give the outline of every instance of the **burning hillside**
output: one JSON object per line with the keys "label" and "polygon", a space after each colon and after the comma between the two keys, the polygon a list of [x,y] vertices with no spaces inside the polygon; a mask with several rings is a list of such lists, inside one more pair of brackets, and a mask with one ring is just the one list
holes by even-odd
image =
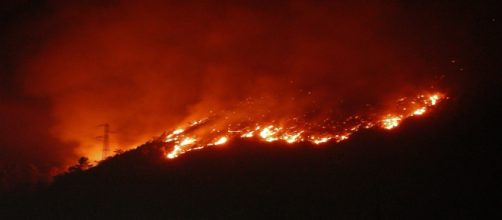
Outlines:
{"label": "burning hillside", "polygon": [[[394,104],[383,109],[373,109],[374,112],[367,110],[365,114],[352,115],[342,120],[335,120],[331,118],[313,117],[305,114],[279,120],[269,119],[267,114],[259,114],[255,117],[248,115],[240,117],[235,111],[221,115],[214,115],[192,122],[186,127],[181,127],[161,136],[161,140],[165,142],[168,152],[165,157],[172,159],[184,153],[195,150],[223,145],[235,138],[247,139],[251,138],[267,142],[279,141],[290,144],[302,142],[308,142],[317,145],[332,141],[339,142],[349,139],[350,135],[359,130],[377,127],[390,130],[396,127],[406,118],[423,115],[429,111],[447,96],[438,92],[432,92],[399,99]],[[250,108],[255,108],[253,101],[248,101],[245,107]]]}
{"label": "burning hillside", "polygon": [[501,150],[499,129],[493,127],[500,124],[500,47],[500,12],[497,1],[416,1],[236,0],[232,1],[162,0],[131,1],[127,0],[55,1],[23,0],[0,3],[0,123],[0,219],[324,219],[488,219],[501,211],[497,196]]}
{"label": "burning hillside", "polygon": [[[1,106],[4,114],[3,144],[10,152],[2,155],[18,155],[25,164],[34,164],[45,173],[59,173],[81,157],[87,157],[91,162],[103,159],[103,144],[95,137],[103,135],[99,124],[110,123],[109,152],[131,150],[164,130],[165,154],[173,158],[185,152],[210,146],[220,146],[241,138],[290,143],[305,142],[315,145],[342,141],[358,130],[372,128],[392,129],[407,118],[427,113],[448,94],[456,94],[457,76],[451,68],[464,65],[458,51],[465,27],[452,25],[442,18],[443,14],[417,13],[408,3],[372,1],[356,2],[320,1],[247,1],[215,2],[153,0],[145,2],[128,1],[44,2],[30,9],[39,13],[24,12],[28,16],[8,30],[6,65],[13,75],[1,88],[13,92]],[[430,100],[436,93],[438,100]],[[3,161],[9,160],[10,156],[4,156]]]}

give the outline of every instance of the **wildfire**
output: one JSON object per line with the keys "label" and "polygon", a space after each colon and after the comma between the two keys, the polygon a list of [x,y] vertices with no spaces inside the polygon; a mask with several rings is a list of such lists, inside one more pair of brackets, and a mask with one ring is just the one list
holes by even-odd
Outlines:
{"label": "wildfire", "polygon": [[[265,122],[251,121],[234,123],[230,122],[226,123],[219,122],[217,127],[211,127],[210,118],[206,118],[190,123],[186,128],[179,128],[164,136],[162,140],[166,143],[166,147],[172,144],[172,148],[166,157],[170,159],[175,158],[184,153],[194,150],[202,149],[211,146],[217,146],[227,144],[230,140],[239,138],[244,139],[252,138],[260,141],[273,142],[277,141],[289,144],[293,144],[301,142],[308,142],[315,145],[323,144],[332,141],[339,142],[347,140],[354,133],[361,129],[369,129],[374,127],[381,128],[388,130],[398,127],[403,120],[410,117],[423,115],[445,98],[444,94],[438,93],[431,93],[427,95],[423,94],[410,98],[403,98],[397,101],[397,110],[390,110],[386,112],[382,112],[381,117],[365,117],[357,115],[348,118],[347,120],[337,123],[332,122],[327,119],[320,123],[300,123],[297,118],[286,120]],[[200,135],[197,135],[193,131],[201,128],[203,132],[195,132]]]}
{"label": "wildfire", "polygon": [[413,112],[413,115],[423,115],[426,111],[426,107],[422,107],[417,109]]}
{"label": "wildfire", "polygon": [[187,138],[183,139],[181,143],[178,145],[182,146],[185,146],[190,145],[196,142],[196,139],[192,138]]}
{"label": "wildfire", "polygon": [[[171,159],[176,157],[180,154],[179,153],[184,151],[184,148],[193,144],[196,142],[196,139],[188,137],[184,139],[180,142],[181,143],[175,145],[172,152],[167,155],[167,157]],[[176,129],[175,131],[177,131]]]}
{"label": "wildfire", "polygon": [[397,127],[402,119],[402,117],[400,116],[396,116],[388,115],[381,121],[382,127],[389,130],[394,128]]}
{"label": "wildfire", "polygon": [[318,145],[319,144],[325,143],[331,140],[333,138],[329,137],[323,137],[321,138],[311,137],[311,142]]}
{"label": "wildfire", "polygon": [[433,95],[432,94],[429,98],[430,102],[432,106],[436,105],[438,101],[440,98],[441,97],[437,94]]}
{"label": "wildfire", "polygon": [[184,131],[184,129],[177,129],[172,132],[173,135],[177,135],[183,133]]}
{"label": "wildfire", "polygon": [[249,131],[251,132],[244,133],[242,136],[241,134],[241,138],[250,138],[254,136],[254,131]]}
{"label": "wildfire", "polygon": [[264,128],[260,133],[260,137],[267,141],[268,142],[272,142],[278,140],[278,139],[276,136],[276,135],[280,129],[281,128],[274,128],[274,126],[272,125],[269,126]]}
{"label": "wildfire", "polygon": [[219,138],[214,144],[215,145],[220,145],[225,144],[228,140],[228,138],[224,136],[224,137]]}
{"label": "wildfire", "polygon": [[302,133],[304,132],[298,132],[300,133],[292,134],[284,134],[281,139],[287,142],[288,143],[293,143],[298,142],[301,134]]}

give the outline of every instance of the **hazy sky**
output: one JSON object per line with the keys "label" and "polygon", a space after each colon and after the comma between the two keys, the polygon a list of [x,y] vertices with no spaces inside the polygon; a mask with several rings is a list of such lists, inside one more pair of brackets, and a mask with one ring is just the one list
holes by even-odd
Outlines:
{"label": "hazy sky", "polygon": [[[13,167],[43,174],[53,172],[83,156],[100,159],[100,142],[94,138],[102,134],[99,124],[109,123],[113,132],[111,140],[113,149],[133,147],[185,121],[209,112],[231,108],[246,98],[260,98],[266,100],[266,107],[275,110],[278,116],[314,108],[336,110],[333,117],[355,109],[362,104],[375,103],[425,88],[444,76],[450,77],[450,61],[459,58],[469,43],[469,26],[458,26],[460,12],[453,9],[447,13],[445,4],[404,4],[393,1],[350,1],[334,3],[330,1],[196,1],[87,1],[83,3],[62,1],[24,2],[6,4],[2,9],[1,38],[0,127],[0,165],[5,172],[15,173]],[[287,101],[292,97],[300,97],[295,102]]]}

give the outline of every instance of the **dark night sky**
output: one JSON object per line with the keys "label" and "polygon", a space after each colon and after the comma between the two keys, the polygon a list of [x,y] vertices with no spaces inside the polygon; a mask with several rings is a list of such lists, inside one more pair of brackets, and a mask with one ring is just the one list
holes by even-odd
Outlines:
{"label": "dark night sky", "polygon": [[[111,123],[117,133],[112,141],[113,146],[131,147],[137,145],[203,110],[226,108],[229,104],[258,93],[288,96],[299,88],[313,88],[325,105],[335,109],[340,98],[360,101],[385,99],[399,93],[424,87],[437,78],[445,75],[440,85],[453,92],[452,97],[465,98],[473,102],[479,101],[481,108],[499,107],[491,97],[498,97],[499,69],[499,29],[501,20],[496,1],[449,2],[445,1],[418,2],[374,1],[352,1],[333,3],[326,1],[292,1],[288,3],[271,3],[267,1],[233,1],[209,2],[153,1],[141,4],[130,1],[90,1],[80,2],[27,0],[0,4],[0,167],[3,184],[13,180],[35,180],[57,172],[83,155],[96,158],[100,148],[94,137],[100,135],[98,125],[105,121]],[[486,109],[486,114],[480,121],[480,128],[492,124],[487,118],[494,115],[493,124],[500,120],[495,109]],[[298,84],[280,86],[293,79]]]}

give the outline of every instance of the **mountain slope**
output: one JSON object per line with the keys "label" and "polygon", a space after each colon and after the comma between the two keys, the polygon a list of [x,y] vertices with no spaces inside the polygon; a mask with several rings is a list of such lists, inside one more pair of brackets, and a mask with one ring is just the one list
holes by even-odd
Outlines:
{"label": "mountain slope", "polygon": [[469,112],[461,109],[464,104],[453,100],[442,108],[426,117],[405,122],[400,128],[392,131],[365,131],[357,134],[347,142],[317,147],[306,144],[294,145],[272,144],[238,141],[228,145],[191,152],[173,160],[166,159],[160,143],[152,142],[103,162],[98,166],[83,172],[77,172],[59,177],[51,187],[24,198],[9,202],[9,213],[26,217],[69,218],[151,218],[155,217],[172,218],[251,218],[322,217],[366,219],[381,219],[480,218],[494,210],[498,203],[493,202],[495,187],[496,147],[481,129],[473,130],[472,126],[479,120],[464,118]]}

